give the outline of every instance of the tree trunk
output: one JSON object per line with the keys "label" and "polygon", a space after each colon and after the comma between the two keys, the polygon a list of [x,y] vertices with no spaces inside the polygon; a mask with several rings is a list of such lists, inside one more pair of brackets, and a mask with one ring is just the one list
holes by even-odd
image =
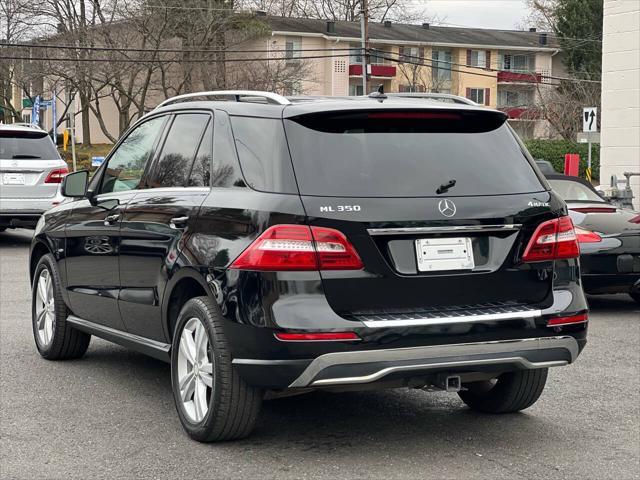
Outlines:
{"label": "tree trunk", "polygon": [[90,101],[88,97],[85,92],[79,90],[80,104],[80,109],[82,116],[81,122],[83,145],[86,146],[90,146],[91,144],[90,116],[90,110],[89,105]]}

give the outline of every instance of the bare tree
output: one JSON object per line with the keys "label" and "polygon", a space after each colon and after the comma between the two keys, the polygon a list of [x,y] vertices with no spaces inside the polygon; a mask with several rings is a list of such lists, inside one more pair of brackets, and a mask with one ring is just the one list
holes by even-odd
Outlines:
{"label": "bare tree", "polygon": [[525,119],[527,115],[532,119],[542,118],[548,121],[554,133],[567,140],[575,141],[577,133],[582,129],[581,117],[584,105],[600,104],[600,84],[596,83],[577,81],[562,81],[557,87],[540,83],[536,83],[537,92],[535,104],[525,114]]}
{"label": "bare tree", "polygon": [[[261,10],[273,15],[288,17],[315,18],[336,20],[355,21],[359,19],[362,6],[362,0],[243,0],[242,7],[246,9]],[[370,20],[380,22],[387,20],[410,22],[422,20],[428,18],[425,7],[416,7],[416,3],[409,0],[369,0],[368,5]]]}
{"label": "bare tree", "polygon": [[[14,104],[14,96],[18,96],[16,101],[21,102],[23,96],[28,98],[30,94],[30,83],[36,80],[34,72],[30,72],[29,78],[23,74],[30,70],[28,63],[12,58],[28,55],[28,49],[6,46],[0,46],[0,84],[0,122],[8,123],[20,120],[22,104]],[[34,15],[30,8],[30,0],[0,0],[0,41],[10,44],[26,40],[36,29]]]}

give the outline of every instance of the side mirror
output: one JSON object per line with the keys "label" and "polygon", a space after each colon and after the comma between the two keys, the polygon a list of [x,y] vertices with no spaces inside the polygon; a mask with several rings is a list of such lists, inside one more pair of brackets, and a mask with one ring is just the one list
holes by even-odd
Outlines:
{"label": "side mirror", "polygon": [[83,198],[86,196],[86,192],[89,175],[89,171],[83,170],[67,174],[64,178],[62,183],[61,192],[63,196],[73,198]]}

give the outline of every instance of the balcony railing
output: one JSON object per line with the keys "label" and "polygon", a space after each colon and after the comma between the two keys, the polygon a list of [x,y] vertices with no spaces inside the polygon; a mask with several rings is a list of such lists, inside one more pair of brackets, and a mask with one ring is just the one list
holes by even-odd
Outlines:
{"label": "balcony railing", "polygon": [[498,71],[497,76],[497,81],[500,82],[536,83],[542,83],[542,74],[535,72],[522,72],[502,71]]}
{"label": "balcony railing", "polygon": [[[390,78],[395,77],[396,73],[396,67],[391,65],[382,65],[370,64],[370,75],[373,77],[386,77]],[[362,64],[350,64],[349,67],[349,76],[362,76]]]}
{"label": "balcony railing", "polygon": [[536,120],[541,118],[540,111],[536,107],[516,106],[498,106],[498,110],[499,110],[507,114],[509,119],[528,120]]}

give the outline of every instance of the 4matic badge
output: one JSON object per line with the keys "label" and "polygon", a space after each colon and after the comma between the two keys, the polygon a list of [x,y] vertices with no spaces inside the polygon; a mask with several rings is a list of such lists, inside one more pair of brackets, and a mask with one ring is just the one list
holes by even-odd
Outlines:
{"label": "4matic badge", "polygon": [[533,201],[529,201],[527,205],[530,207],[547,207],[549,206],[549,202]]}

